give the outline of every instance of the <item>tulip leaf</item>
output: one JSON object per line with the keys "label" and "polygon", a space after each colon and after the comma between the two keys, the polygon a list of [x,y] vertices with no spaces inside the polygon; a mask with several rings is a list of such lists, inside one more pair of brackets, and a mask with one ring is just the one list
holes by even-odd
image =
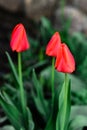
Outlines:
{"label": "tulip leaf", "polygon": [[[77,130],[77,129],[73,129],[74,127],[78,127],[79,130],[82,130],[83,127],[87,126],[87,125],[84,124],[86,122],[86,124],[87,124],[87,105],[73,105],[73,106],[71,106],[70,123],[69,123],[69,127],[68,128],[69,130]],[[82,123],[79,124],[79,122],[77,121],[77,126],[76,125],[75,123],[72,123],[76,121],[76,119],[80,120]],[[82,124],[81,129],[79,125],[81,125]],[[80,119],[82,117],[82,119]],[[84,121],[86,119],[86,121]],[[79,117],[80,117],[80,118]],[[79,119],[78,118],[79,118]],[[75,120],[75,121],[74,120]],[[75,125],[74,125],[75,124]],[[71,128],[72,128],[72,129]]]}
{"label": "tulip leaf", "polygon": [[24,130],[22,127],[20,130]]}
{"label": "tulip leaf", "polygon": [[4,117],[0,117],[0,124],[6,121],[7,119],[7,117],[5,115]]}
{"label": "tulip leaf", "polygon": [[0,130],[15,130],[12,126],[8,125],[7,125],[3,127],[0,127]]}
{"label": "tulip leaf", "polygon": [[66,86],[64,81],[64,83],[62,87],[62,89],[59,96],[59,111],[57,115],[56,126],[56,130],[67,130],[68,124],[69,123],[70,109],[71,108],[70,105],[71,107],[70,100],[70,81],[67,77],[67,82],[66,80],[67,84]]}
{"label": "tulip leaf", "polygon": [[6,94],[5,96],[5,98],[1,92],[0,94],[0,103],[2,107],[8,118],[12,124],[15,128],[17,130],[19,130],[21,127],[21,123],[22,125],[21,120],[21,115],[17,108],[16,109],[16,105],[15,107],[14,105],[11,101],[5,100],[8,98]]}
{"label": "tulip leaf", "polygon": [[61,90],[61,86],[60,86],[58,87],[57,87],[55,92],[54,99],[52,113],[51,111],[50,118],[48,120],[45,130],[56,130],[56,122],[57,114],[59,110],[57,103],[58,105],[59,94]]}
{"label": "tulip leaf", "polygon": [[72,107],[71,105],[71,110],[70,119],[74,118],[76,116],[80,115],[87,116],[87,105],[73,105]]}
{"label": "tulip leaf", "polygon": [[[86,84],[81,80],[77,77],[75,75],[69,74],[69,76],[72,82],[71,83],[71,91],[74,92],[79,92],[83,91],[83,94],[86,90]],[[47,83],[51,83],[49,82],[51,78],[51,66],[50,66],[48,67],[42,71],[41,70],[40,76],[44,78],[47,82]],[[58,86],[60,83],[61,85],[64,79],[64,74],[62,73],[60,73],[55,70],[55,86]],[[51,84],[50,85],[51,87]]]}
{"label": "tulip leaf", "polygon": [[6,52],[7,57],[12,71],[15,78],[18,84],[19,84],[19,80],[15,67],[13,62],[8,52]]}
{"label": "tulip leaf", "polygon": [[27,108],[28,117],[29,129],[30,130],[34,130],[34,124],[31,112],[29,108]]}
{"label": "tulip leaf", "polygon": [[13,86],[8,83],[5,83],[4,86],[8,91],[11,91],[11,93],[16,93],[17,91],[15,87],[11,87]]}
{"label": "tulip leaf", "polygon": [[76,130],[84,127],[87,126],[87,117],[82,115],[79,115],[75,117],[70,121],[69,125],[68,130]]}
{"label": "tulip leaf", "polygon": [[6,92],[2,90],[1,92],[1,96],[3,96],[4,100],[5,100],[9,103],[8,104],[14,105],[13,101],[11,99]]}
{"label": "tulip leaf", "polygon": [[[36,74],[35,74],[35,71],[33,70],[33,76],[32,76],[32,80],[34,85],[35,92],[34,91],[32,91],[32,94],[35,104],[36,105],[37,109],[46,118],[48,113],[47,103],[44,97],[43,93],[42,86],[41,87],[39,81],[37,80]],[[37,92],[35,93],[35,92]]]}

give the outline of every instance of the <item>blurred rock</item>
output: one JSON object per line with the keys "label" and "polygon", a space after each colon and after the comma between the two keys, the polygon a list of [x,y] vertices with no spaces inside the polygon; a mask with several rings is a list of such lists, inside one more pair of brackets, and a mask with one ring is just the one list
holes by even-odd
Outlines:
{"label": "blurred rock", "polygon": [[73,5],[78,8],[87,13],[87,0],[73,0]]}
{"label": "blurred rock", "polygon": [[56,29],[58,29],[62,27],[63,27],[64,24],[68,22],[69,22],[70,26],[70,30],[69,28],[70,33],[81,31],[79,32],[87,32],[87,16],[79,10],[78,9],[73,7],[68,6],[64,8],[64,13],[62,18],[62,13],[60,9],[57,9],[54,15],[54,20],[55,18],[54,23],[54,25]]}
{"label": "blurred rock", "polygon": [[2,7],[2,8],[7,10],[13,12],[21,11],[24,12],[25,15],[29,18],[35,19],[36,20],[41,19],[39,18],[44,15],[47,16],[53,15],[52,14],[54,11],[55,5],[57,0],[0,0],[0,7]]}
{"label": "blurred rock", "polygon": [[25,0],[25,10],[26,14],[29,18],[36,19],[36,20],[40,19],[41,16],[46,15],[44,16],[48,16],[52,15],[54,8],[56,0]]}
{"label": "blurred rock", "polygon": [[1,7],[8,10],[9,11],[15,11],[19,10],[19,8],[22,2],[22,0],[0,0],[0,7]]}
{"label": "blurred rock", "polygon": [[66,3],[72,5],[73,1],[71,0],[66,0]]}

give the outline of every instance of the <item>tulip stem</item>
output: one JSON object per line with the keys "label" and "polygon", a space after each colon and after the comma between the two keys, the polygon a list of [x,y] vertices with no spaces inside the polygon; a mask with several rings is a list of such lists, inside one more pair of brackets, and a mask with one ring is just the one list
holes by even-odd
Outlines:
{"label": "tulip stem", "polygon": [[68,76],[66,72],[65,75],[65,89],[67,85],[67,80]]}
{"label": "tulip stem", "polygon": [[18,65],[19,77],[19,81],[20,93],[21,107],[22,107],[23,117],[26,118],[26,102],[24,90],[22,76],[22,70],[21,57],[21,53],[19,51],[18,56]]}
{"label": "tulip stem", "polygon": [[[64,94],[64,106],[65,110],[63,114],[66,115],[68,109],[68,114],[67,119],[66,118],[66,116],[64,116],[64,121],[67,120],[67,122],[68,122],[69,117],[70,107],[68,103],[67,104],[68,93],[69,89],[68,80],[68,75],[69,74],[65,73],[65,80],[64,91],[65,89]],[[64,124],[63,122],[62,127],[63,129],[61,130],[64,130]],[[70,100],[69,98],[68,100]]]}
{"label": "tulip stem", "polygon": [[54,97],[54,68],[55,70],[54,66],[55,58],[53,56],[52,61],[52,83],[51,81],[52,85],[52,105],[53,107]]}

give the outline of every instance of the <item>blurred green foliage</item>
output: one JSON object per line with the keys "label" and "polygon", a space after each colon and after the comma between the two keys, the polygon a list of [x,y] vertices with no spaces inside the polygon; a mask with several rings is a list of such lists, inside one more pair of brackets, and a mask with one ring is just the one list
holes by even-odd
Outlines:
{"label": "blurred green foliage", "polygon": [[[36,114],[34,115],[33,116],[34,120],[36,129],[40,130],[44,129],[45,124],[46,126],[46,120],[47,122],[51,109],[50,103],[51,93],[51,66],[51,57],[47,57],[45,54],[46,46],[51,37],[55,31],[61,32],[60,33],[62,42],[65,42],[69,47],[71,51],[75,58],[76,64],[76,68],[75,72],[71,75],[70,76],[72,82],[71,83],[71,97],[72,105],[87,105],[87,77],[87,37],[81,33],[80,32],[76,32],[71,35],[69,33],[70,22],[66,23],[62,29],[60,30],[54,29],[51,23],[47,18],[43,17],[42,17],[40,22],[38,25],[36,22],[37,26],[37,35],[34,37],[29,37],[28,36],[31,47],[28,51],[22,53],[23,63],[23,73],[24,87],[25,87],[27,91],[26,92],[28,99],[28,104],[33,114],[34,113]],[[2,89],[8,93],[14,101],[16,104],[16,100],[18,96],[17,89],[18,89],[17,85],[18,86],[17,82],[15,82],[14,77],[12,72],[8,74],[3,76],[6,82],[3,84]],[[55,90],[61,85],[64,78],[62,73],[58,73],[55,69]],[[36,75],[33,71],[33,75],[32,73],[33,67],[35,69]],[[34,81],[36,81],[37,84],[36,85]],[[71,124],[70,128],[73,127]],[[17,66],[15,63],[15,67]],[[43,107],[44,105],[45,107],[45,108]],[[38,115],[38,117],[35,116]],[[37,74],[37,78],[36,76]],[[14,88],[13,86],[14,84]]]}

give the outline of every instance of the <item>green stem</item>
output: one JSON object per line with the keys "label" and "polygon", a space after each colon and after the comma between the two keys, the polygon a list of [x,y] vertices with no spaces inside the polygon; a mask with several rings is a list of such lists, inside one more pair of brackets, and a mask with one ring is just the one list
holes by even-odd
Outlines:
{"label": "green stem", "polygon": [[[68,94],[68,88],[69,90],[68,80],[68,75],[69,74],[65,73],[65,80],[64,91],[65,89],[64,94],[64,106],[65,108],[64,115],[66,115],[68,107],[67,104],[67,100],[68,96],[67,98]],[[61,130],[64,130],[64,126],[62,127],[63,129]],[[67,119],[64,119],[64,120],[65,121]],[[66,116],[64,116],[65,118],[66,118]],[[63,123],[63,125],[64,125],[64,124]],[[66,125],[67,127],[67,124]]]}
{"label": "green stem", "polygon": [[69,74],[65,73],[65,92],[67,89],[67,85],[68,75]]}
{"label": "green stem", "polygon": [[[22,76],[22,68],[21,57],[21,53],[19,51],[18,56],[18,64],[19,78],[19,82],[20,92],[20,96],[21,104],[23,115],[24,121],[26,121],[26,102],[24,90]],[[26,122],[25,123],[26,125]],[[26,126],[25,125],[25,127],[26,127]]]}
{"label": "green stem", "polygon": [[68,75],[69,74],[65,73],[65,77],[63,85],[59,95],[59,101],[58,102],[59,110],[57,114],[58,114],[57,117],[56,126],[56,130],[67,130],[68,128],[70,113],[71,108],[70,99],[70,81],[68,77]]}
{"label": "green stem", "polygon": [[20,87],[20,94],[21,98],[20,96],[21,100],[21,105],[23,113],[25,113],[25,108],[26,106],[25,101],[25,97],[23,85],[22,76],[22,71],[21,58],[21,53],[19,51],[18,56],[18,65],[19,73]]}
{"label": "green stem", "polygon": [[54,73],[55,67],[54,66],[55,58],[53,58],[52,61],[52,83],[51,81],[52,85],[52,104],[53,106],[54,98]]}

